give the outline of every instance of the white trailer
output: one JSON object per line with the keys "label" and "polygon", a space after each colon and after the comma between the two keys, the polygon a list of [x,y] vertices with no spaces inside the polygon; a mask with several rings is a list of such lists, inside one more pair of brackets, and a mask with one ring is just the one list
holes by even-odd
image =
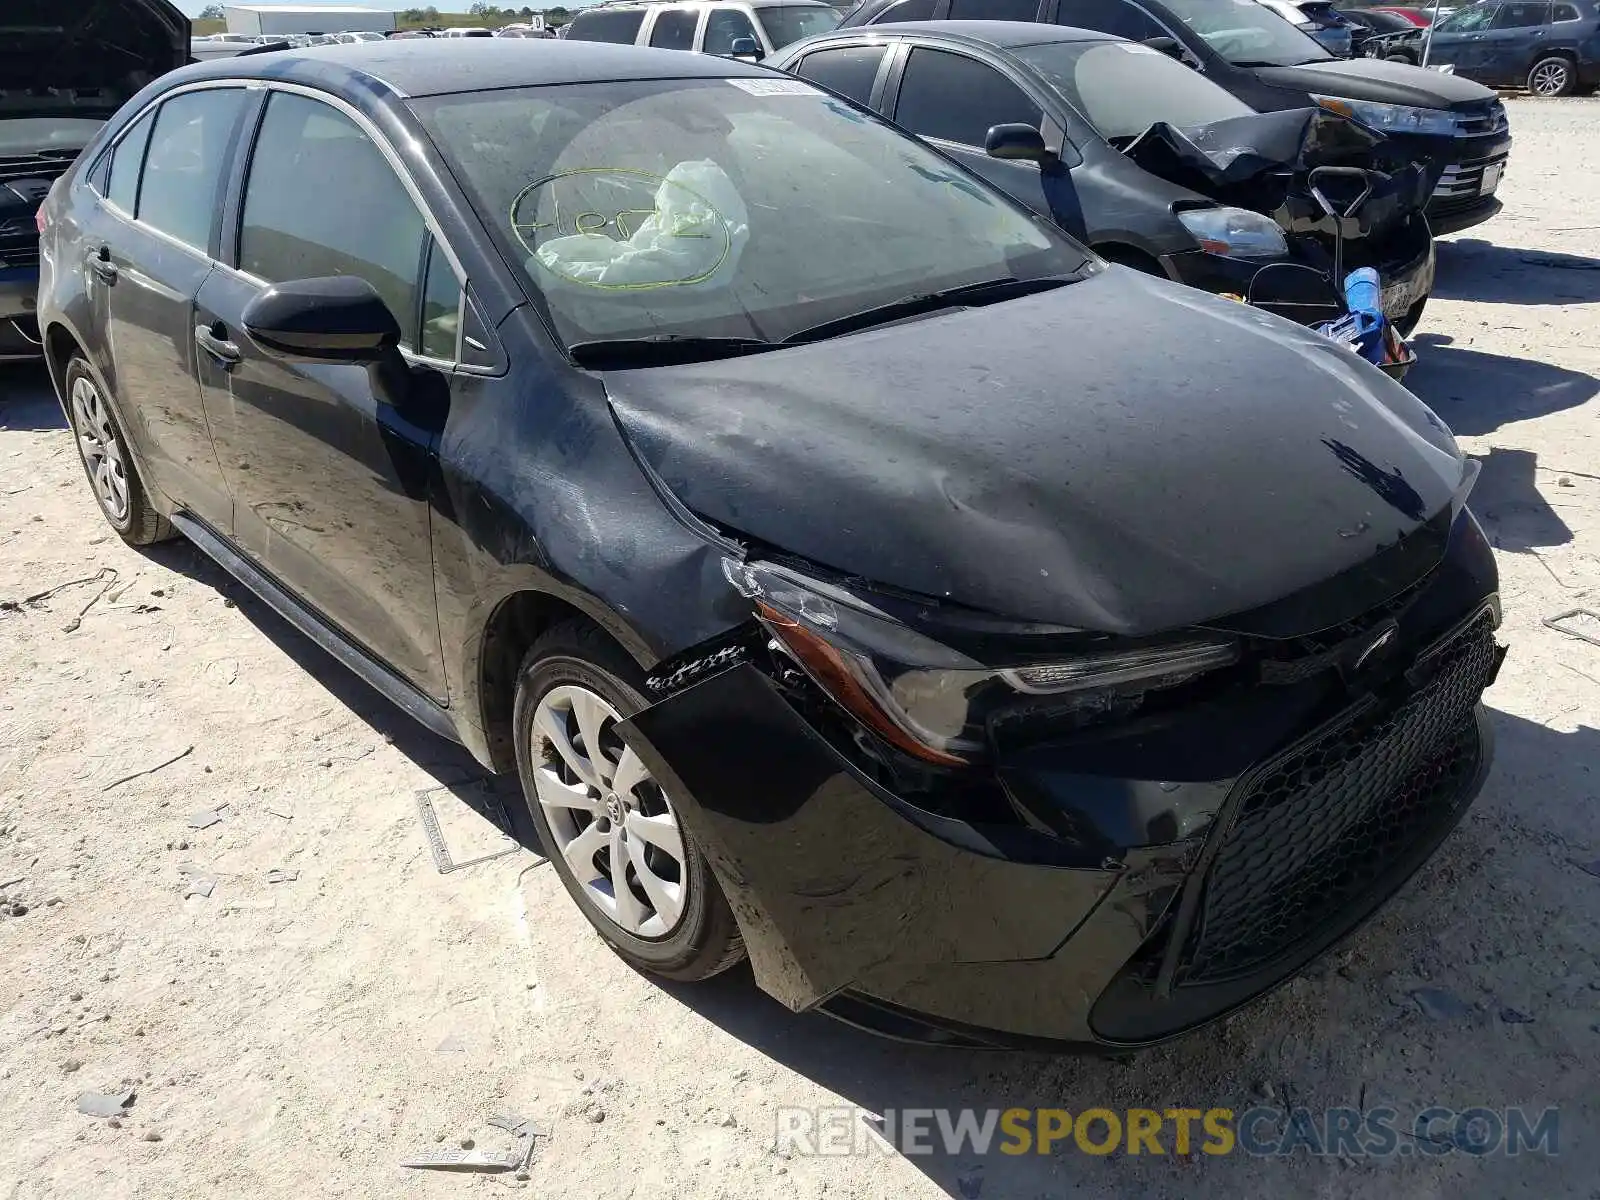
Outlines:
{"label": "white trailer", "polygon": [[272,5],[268,6],[225,6],[225,15],[229,32],[250,35],[280,35],[368,31],[386,33],[395,29],[395,12],[365,7]]}

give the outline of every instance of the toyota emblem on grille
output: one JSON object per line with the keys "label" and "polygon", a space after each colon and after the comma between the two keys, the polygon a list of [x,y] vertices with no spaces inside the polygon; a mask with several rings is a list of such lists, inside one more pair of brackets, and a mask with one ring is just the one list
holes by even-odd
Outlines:
{"label": "toyota emblem on grille", "polygon": [[1380,631],[1357,655],[1352,662],[1351,673],[1358,673],[1373,657],[1391,644],[1397,636],[1397,628],[1392,624]]}

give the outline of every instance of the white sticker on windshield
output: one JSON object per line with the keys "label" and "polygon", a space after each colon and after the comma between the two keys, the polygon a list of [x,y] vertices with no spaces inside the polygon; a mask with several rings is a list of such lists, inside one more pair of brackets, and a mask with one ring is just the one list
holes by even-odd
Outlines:
{"label": "white sticker on windshield", "polygon": [[1135,43],[1112,43],[1118,46],[1126,52],[1130,53],[1149,54],[1160,55],[1161,52],[1151,47]]}
{"label": "white sticker on windshield", "polygon": [[797,95],[816,96],[824,95],[820,90],[801,80],[787,79],[730,78],[726,82],[752,95],[763,96]]}

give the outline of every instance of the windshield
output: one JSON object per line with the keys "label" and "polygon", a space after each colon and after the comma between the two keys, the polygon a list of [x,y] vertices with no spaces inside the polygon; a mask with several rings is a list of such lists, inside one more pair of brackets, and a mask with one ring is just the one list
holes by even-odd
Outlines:
{"label": "windshield", "polygon": [[568,347],[595,340],[653,337],[783,339],[815,326],[915,295],[1002,278],[1074,277],[1093,269],[1083,248],[910,137],[798,80],[775,77],[604,82],[445,96],[413,103],[422,121],[506,249],[537,290],[554,330]]}
{"label": "windshield", "polygon": [[755,11],[774,50],[778,50],[800,39],[828,32],[837,26],[841,18],[837,11],[829,7],[795,6],[762,7]]}
{"label": "windshield", "polygon": [[1167,7],[1223,58],[1240,67],[1300,65],[1304,63],[1329,61],[1333,58],[1320,45],[1289,22],[1255,0],[1165,0]]}
{"label": "windshield", "polygon": [[1185,128],[1249,114],[1254,110],[1197,72],[1150,47],[1128,42],[1071,42],[1019,47],[1012,52],[1045,78],[1106,140],[1133,138],[1159,120]]}

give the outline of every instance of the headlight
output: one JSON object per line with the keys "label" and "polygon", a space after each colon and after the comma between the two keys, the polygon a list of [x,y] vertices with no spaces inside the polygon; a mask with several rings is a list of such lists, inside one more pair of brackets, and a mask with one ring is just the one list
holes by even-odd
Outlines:
{"label": "headlight", "polygon": [[1455,134],[1460,126],[1455,114],[1442,110],[1371,102],[1314,94],[1313,99],[1323,108],[1354,120],[1383,133]]}
{"label": "headlight", "polygon": [[758,618],[778,643],[821,688],[857,720],[900,750],[930,763],[961,766],[984,752],[986,719],[994,710],[1030,696],[1050,696],[1059,711],[1091,713],[1108,709],[1115,700],[1183,683],[1201,673],[1236,662],[1239,647],[1231,641],[1188,640],[1118,648],[1111,638],[1077,656],[1059,653],[1009,666],[988,665],[913,630],[861,596],[777,565],[723,560],[728,580],[755,605]]}
{"label": "headlight", "polygon": [[1248,258],[1278,257],[1287,254],[1287,245],[1282,229],[1274,220],[1259,213],[1237,208],[1184,209],[1177,213],[1178,219],[1206,251],[1214,254]]}

